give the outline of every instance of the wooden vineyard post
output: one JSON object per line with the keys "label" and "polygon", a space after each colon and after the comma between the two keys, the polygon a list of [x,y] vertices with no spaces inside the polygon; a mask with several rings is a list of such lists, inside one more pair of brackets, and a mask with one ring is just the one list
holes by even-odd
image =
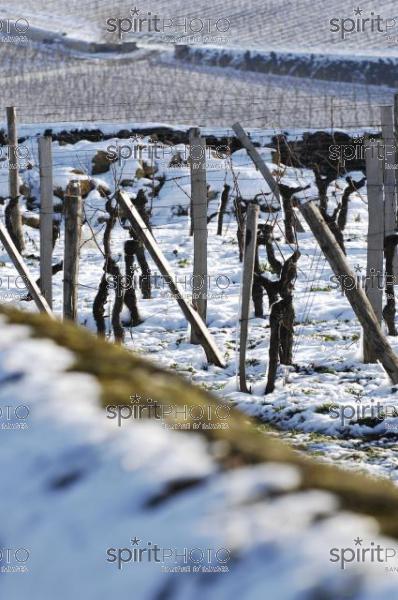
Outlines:
{"label": "wooden vineyard post", "polygon": [[260,172],[272,191],[277,200],[281,205],[281,200],[278,186],[268,168],[241,125],[237,122],[232,127],[236,135],[248,153],[254,164]]}
{"label": "wooden vineyard post", "polygon": [[39,139],[40,186],[40,284],[41,290],[49,305],[52,306],[52,264],[53,242],[53,188],[52,165],[52,139],[50,135]]}
{"label": "wooden vineyard post", "polygon": [[258,205],[250,204],[248,208],[247,215],[244,242],[244,250],[243,267],[241,289],[240,331],[239,358],[239,388],[241,392],[248,393],[246,381],[246,352],[248,332],[248,324],[254,274],[254,267],[257,243],[257,226],[259,209]]}
{"label": "wooden vineyard post", "polygon": [[[394,137],[395,155],[398,161],[398,94],[397,92],[394,96],[394,102],[393,119]],[[396,190],[398,190],[398,169],[394,170]]]}
{"label": "wooden vineyard post", "polygon": [[[200,136],[200,131],[196,128],[190,129],[190,159],[191,181],[191,214],[193,233],[193,243],[194,249],[193,253],[192,304],[206,324],[207,308],[207,201],[206,162],[206,142],[204,138]],[[191,343],[195,344],[199,344],[199,340],[194,330],[191,328]]]}
{"label": "wooden vineyard post", "polygon": [[394,166],[396,162],[396,158],[394,137],[393,110],[392,106],[381,106],[381,117],[382,137],[384,141],[384,148],[383,152],[384,160],[384,185],[385,211],[385,235],[388,236],[396,233],[397,221],[397,200],[395,190],[395,170]]}
{"label": "wooden vineyard post", "polygon": [[[238,121],[232,127],[233,130],[252,160],[257,169],[258,169],[270,188],[278,202],[281,207],[282,205],[282,201],[278,186],[272,174],[256,149],[248,136]],[[293,210],[293,216],[295,223],[296,230],[299,232],[304,232],[304,229],[299,219]]]}
{"label": "wooden vineyard post", "polygon": [[9,194],[10,198],[8,206],[6,210],[6,219],[7,227],[18,252],[22,253],[24,249],[24,244],[22,220],[19,204],[19,182],[18,159],[18,143],[16,119],[16,111],[15,107],[7,107],[6,111],[7,117],[8,138],[9,174]]}
{"label": "wooden vineyard post", "polygon": [[63,315],[65,319],[77,320],[78,286],[79,260],[79,253],[81,236],[82,216],[82,200],[80,190],[80,184],[75,181],[69,184],[64,200],[65,230],[64,258]]}
{"label": "wooden vineyard post", "polygon": [[[383,155],[380,141],[368,141],[365,148],[368,202],[368,225],[367,248],[367,261],[366,294],[372,306],[379,324],[382,323],[384,266],[384,232],[385,228],[384,219],[383,174]],[[378,361],[375,354],[366,331],[364,329],[363,344],[363,359],[365,363],[373,363]]]}
{"label": "wooden vineyard post", "polygon": [[[381,118],[382,136],[385,144],[384,153],[384,187],[385,209],[385,238],[397,232],[397,204],[396,181],[395,182],[396,171],[395,164],[397,163],[398,155],[395,141],[394,130],[394,112],[392,106],[381,106]],[[394,270],[394,275],[398,277],[398,258],[397,251],[395,250],[393,262]]]}
{"label": "wooden vineyard post", "polygon": [[42,312],[53,318],[54,318],[52,311],[45,298],[41,293],[40,289],[31,275],[29,271],[5,226],[0,221],[0,240],[11,259],[16,269],[21,277],[24,281],[38,309]]}
{"label": "wooden vineyard post", "polygon": [[371,304],[363,289],[356,285],[356,277],[350,268],[346,258],[316,205],[311,201],[299,204],[300,210],[338,280],[344,286],[345,294],[357,317],[364,330],[364,334],[376,358],[383,366],[393,384],[398,384],[398,358],[391,348],[387,339],[383,333],[381,327]]}
{"label": "wooden vineyard post", "polygon": [[133,228],[136,237],[143,242],[154,262],[167,283],[172,294],[175,298],[185,316],[198,338],[206,354],[208,361],[220,367],[224,367],[225,364],[220,352],[215,343],[214,340],[198,312],[186,301],[182,287],[176,282],[173,276],[171,268],[156,241],[136,209],[131,202],[126,192],[120,192],[117,197],[118,202],[122,207]]}

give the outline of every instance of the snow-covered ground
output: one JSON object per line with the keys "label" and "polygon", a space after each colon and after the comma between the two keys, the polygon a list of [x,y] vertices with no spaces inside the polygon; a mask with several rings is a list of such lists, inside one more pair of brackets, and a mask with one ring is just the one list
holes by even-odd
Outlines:
{"label": "snow-covered ground", "polygon": [[[320,597],[366,600],[390,600],[396,596],[396,540],[380,535],[375,520],[340,509],[336,495],[315,489],[300,490],[300,470],[289,464],[266,464],[221,471],[209,446],[201,437],[166,429],[156,421],[133,420],[122,429],[106,417],[100,405],[100,385],[92,375],[71,370],[75,362],[75,354],[47,339],[32,338],[29,325],[10,325],[2,315],[0,319],[0,405],[8,408],[7,418],[2,414],[0,467],[2,475],[0,546],[0,596],[12,600],[47,598],[101,600],[111,597],[156,600],[167,597],[176,600],[225,600],[237,593],[249,600],[269,597],[284,600],[307,600]],[[358,547],[368,553],[357,559]],[[369,559],[373,547],[381,553]]]}
{"label": "snow-covered ground", "polygon": [[[208,150],[208,181],[213,198],[209,204],[209,215],[216,213],[224,183],[230,184],[232,193],[222,236],[216,236],[216,219],[210,220],[208,243],[209,294],[208,301],[208,325],[226,361],[226,369],[207,365],[203,349],[190,344],[186,320],[152,262],[153,299],[143,301],[138,284],[135,280],[142,325],[126,328],[126,346],[182,374],[190,380],[237,404],[244,411],[278,427],[283,437],[325,459],[340,462],[346,467],[364,468],[376,474],[398,479],[398,463],[394,447],[398,423],[395,393],[381,367],[360,363],[360,327],[327,262],[309,231],[298,235],[300,253],[294,302],[296,319],[293,369],[280,369],[276,391],[264,397],[269,342],[268,301],[264,297],[265,319],[250,317],[247,369],[251,395],[237,392],[237,329],[241,273],[236,235],[236,222],[232,209],[238,186],[240,196],[249,202],[258,193],[269,194],[270,190],[254,167],[244,150],[233,153],[231,164]],[[70,146],[53,142],[54,186],[64,190],[69,179],[90,177],[94,187],[85,200],[85,215],[88,221],[84,226],[79,279],[79,321],[95,332],[92,306],[103,271],[103,258],[96,244],[102,247],[104,200],[101,188],[113,191],[118,180],[133,198],[142,189],[150,196],[152,181],[139,174],[139,160],[134,157],[134,148],[146,146],[141,152],[147,159],[147,147],[153,147],[149,139],[136,136],[135,140],[120,140],[113,138],[103,142],[82,141]],[[160,144],[157,149],[155,185],[161,176],[166,178],[158,196],[153,199],[152,225],[154,235],[171,266],[175,278],[183,285],[187,298],[191,298],[192,252],[188,212],[190,189],[189,168],[168,167],[172,154],[178,151],[184,158],[185,146],[164,147]],[[349,260],[359,279],[366,275],[367,188],[351,196],[345,240]],[[278,168],[273,161],[274,151],[264,146],[260,152],[277,177],[290,186],[313,182],[313,173],[306,169]],[[114,151],[116,146],[125,154],[131,151],[132,157],[113,164],[109,172],[91,177],[92,159],[98,150]],[[14,270],[4,252],[0,270],[5,300],[9,293],[13,301],[25,309],[26,303],[15,299],[22,294],[13,280]],[[31,197],[39,198],[36,136],[24,143],[30,148],[33,168],[22,171],[22,179],[29,184]],[[277,257],[288,257],[295,248],[284,243],[281,215],[262,211],[260,222],[276,222]],[[123,242],[129,238],[128,231],[118,223],[112,237],[113,251],[123,271]],[[63,277],[62,271],[54,276],[54,311],[61,314]],[[26,228],[27,254],[38,256],[38,230]],[[329,187],[331,210],[342,194],[346,183],[343,177]],[[63,231],[54,251],[54,264],[63,258]],[[0,196],[7,196],[7,177],[5,169],[1,178]],[[255,131],[254,138],[266,144],[271,133]],[[38,261],[31,257],[26,260],[33,272],[38,275]],[[110,316],[115,293],[110,289],[106,315]],[[259,254],[262,266],[270,274],[264,248]],[[21,129],[22,135],[33,134],[35,127]],[[107,318],[107,335],[112,337],[110,322]],[[392,346],[398,350],[398,340],[390,338]],[[11,289],[5,289],[8,275]],[[59,198],[55,198],[55,204],[63,204]],[[270,201],[265,195],[263,205]],[[76,170],[88,175],[76,175]]]}
{"label": "snow-covered ground", "polygon": [[[380,365],[361,363],[361,327],[308,227],[297,236],[300,253],[294,296],[295,314],[293,366],[278,368],[275,392],[265,395],[270,336],[268,299],[264,294],[264,318],[256,318],[251,309],[246,367],[250,394],[238,392],[239,315],[242,272],[238,249],[234,200],[260,198],[260,223],[273,223],[276,258],[284,261],[297,247],[284,242],[283,217],[270,190],[244,150],[235,151],[230,159],[211,148],[207,151],[208,205],[208,326],[225,362],[225,369],[208,364],[202,347],[190,344],[190,327],[151,259],[152,298],[143,300],[136,270],[134,283],[142,323],[132,328],[126,306],[122,313],[129,368],[135,374],[136,354],[210,392],[242,420],[238,445],[228,436],[178,431],[165,421],[129,419],[120,427],[106,416],[107,395],[126,387],[127,371],[105,381],[72,348],[56,345],[50,333],[26,324],[11,324],[0,309],[0,516],[0,597],[9,600],[45,600],[49,599],[226,600],[238,594],[245,600],[394,600],[397,596],[398,531],[391,517],[398,480],[398,387],[392,385]],[[64,259],[63,195],[70,180],[80,179],[85,193],[78,296],[78,322],[95,335],[93,304],[104,270],[103,237],[107,216],[105,203],[119,185],[133,199],[143,190],[151,207],[151,229],[188,301],[192,297],[193,241],[190,235],[190,172],[187,164],[170,165],[172,157],[188,158],[188,147],[177,143],[154,144],[154,138],[138,132],[154,128],[178,139],[190,127],[199,125],[204,136],[233,138],[232,124],[238,121],[247,129],[275,178],[286,186],[314,185],[313,171],[279,165],[271,138],[285,132],[290,142],[317,130],[343,129],[359,136],[380,131],[380,105],[393,105],[395,89],[356,75],[368,72],[363,57],[380,66],[398,58],[398,10],[392,0],[377,7],[369,0],[354,8],[341,0],[317,3],[309,0],[149,0],[135,6],[119,0],[0,0],[1,122],[7,106],[16,106],[21,150],[21,207],[24,217],[38,219],[40,191],[37,137],[49,131],[64,138],[53,142],[54,205],[62,228],[54,249],[53,264]],[[138,42],[135,52],[92,52],[93,47],[65,45],[61,40],[114,43],[121,39],[106,28],[110,20],[144,17],[150,12],[173,23],[160,36],[147,31],[123,35],[123,40]],[[367,189],[351,195],[344,238],[349,261],[359,281],[366,275]],[[28,313],[37,311],[6,252],[0,244],[0,300]],[[277,74],[242,71],[238,59],[249,50],[285,54]],[[210,54],[226,49],[235,59],[230,63],[221,57],[218,66],[199,59],[186,64],[174,54],[174,44],[184,42]],[[39,276],[39,230],[24,224],[25,260],[36,280]],[[3,222],[9,193],[4,121],[0,125],[0,218]],[[170,375],[142,366],[137,375],[141,387],[157,386],[174,402]],[[111,234],[112,255],[125,275],[123,247],[130,234],[121,214]],[[343,173],[328,187],[330,212],[344,195],[347,174],[359,180],[362,172]],[[101,152],[122,154],[106,173],[93,174],[93,158]],[[108,140],[65,143],[69,131],[83,130],[101,131]],[[231,188],[222,236],[216,235],[221,193],[226,183]],[[7,33],[8,19],[30,24],[26,40],[13,41]],[[106,338],[113,342],[111,317],[116,295],[110,282],[105,310]],[[54,313],[62,315],[63,273],[53,275]],[[182,27],[210,23],[209,35],[180,36]],[[317,80],[328,61],[336,66],[336,81]],[[265,275],[274,278],[263,246],[259,259]],[[366,18],[381,17],[385,32],[363,24]],[[277,455],[279,440],[290,443],[295,452]],[[354,60],[352,83],[345,81],[351,66],[341,67],[347,56]],[[106,344],[109,364],[115,365],[117,349]],[[246,414],[256,418],[250,440],[242,434],[250,427]],[[300,70],[299,57],[315,66],[312,72]],[[273,459],[257,453],[268,442]],[[217,41],[216,23],[229,26]],[[373,478],[359,478],[357,491],[352,482],[360,471]],[[344,469],[334,481],[330,464]],[[140,155],[154,172],[143,170]],[[388,338],[397,353],[398,337]],[[184,398],[198,393],[184,388]],[[84,346],[85,331],[77,339]]]}

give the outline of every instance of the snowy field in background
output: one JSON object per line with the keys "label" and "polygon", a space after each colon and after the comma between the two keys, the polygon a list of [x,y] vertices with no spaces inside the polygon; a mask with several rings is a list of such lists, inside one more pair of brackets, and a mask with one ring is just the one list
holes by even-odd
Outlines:
{"label": "snowy field in background", "polygon": [[[82,13],[82,3],[78,0],[70,0],[67,4],[62,0],[52,0],[50,7],[45,0],[19,0],[17,5],[7,0],[0,0],[0,9],[4,15],[10,18],[26,17],[34,26],[67,32],[71,35],[87,39],[112,39],[112,34],[106,32],[107,26],[106,21],[110,18],[133,18],[129,10],[135,7],[139,10],[139,17],[146,18],[148,12],[158,15],[160,19],[195,18],[212,23],[212,30],[217,31],[214,24],[221,18],[229,20],[231,25],[224,36],[223,46],[247,47],[279,50],[330,53],[370,54],[391,56],[398,54],[397,27],[392,27],[394,17],[398,25],[396,2],[389,0],[378,6],[371,0],[362,0],[359,7],[363,11],[356,16],[353,9],[357,7],[349,5],[343,0],[332,0],[327,3],[315,3],[310,0],[235,0],[223,0],[148,0],[127,5],[123,0],[90,0],[84,3],[84,13]],[[376,26],[371,30],[368,24],[364,31],[347,34],[344,39],[339,31],[331,31],[330,19],[346,19],[369,18],[372,12],[385,20],[389,19],[389,31],[378,32]],[[134,34],[133,39],[157,44],[159,36],[144,32]]]}
{"label": "snowy field in background", "polygon": [[[244,4],[239,0],[232,0],[226,4],[175,0],[171,3],[163,1],[144,6],[141,12],[158,10],[162,16],[170,12],[212,20],[216,16],[228,14],[231,19],[231,35],[224,47],[243,49],[247,48],[291,52],[296,76],[291,76],[288,61],[278,74],[265,74],[229,68],[184,63],[173,58],[174,42],[160,42],[141,34],[132,38],[140,45],[140,50],[126,54],[93,54],[68,50],[57,43],[0,43],[2,70],[4,84],[0,92],[0,108],[15,104],[22,122],[110,120],[160,121],[229,126],[238,119],[246,126],[285,128],[328,128],[333,120],[335,127],[365,127],[379,124],[378,106],[387,103],[392,104],[394,89],[384,86],[340,82],[338,60],[329,78],[337,81],[319,81],[316,74],[324,65],[324,55],[373,56],[376,62],[380,56],[387,60],[397,55],[398,42],[386,41],[384,34],[351,34],[344,41],[329,31],[329,18],[350,18],[351,12],[340,0],[329,3],[326,16],[323,5],[315,5],[307,0],[286,0],[264,4],[262,0],[253,0]],[[0,0],[0,12],[4,19],[15,17],[26,18],[32,26],[48,30],[48,36],[57,33],[76,40],[118,42],[118,35],[105,32],[106,19],[131,17],[130,11],[118,0],[107,2],[91,0],[82,12],[80,2],[72,0],[66,4],[57,0],[49,7],[41,0],[22,0],[16,5]],[[317,58],[310,72],[301,72],[295,58],[301,53],[315,54]],[[395,19],[393,2],[386,2],[380,13]],[[215,45],[198,40],[193,46],[208,48]],[[364,16],[370,11],[371,3],[363,1]],[[386,64],[385,71],[394,72],[394,66]],[[366,66],[358,66],[357,71],[367,71]],[[377,83],[377,79],[368,78],[367,82]],[[388,85],[394,85],[394,81],[387,78]]]}

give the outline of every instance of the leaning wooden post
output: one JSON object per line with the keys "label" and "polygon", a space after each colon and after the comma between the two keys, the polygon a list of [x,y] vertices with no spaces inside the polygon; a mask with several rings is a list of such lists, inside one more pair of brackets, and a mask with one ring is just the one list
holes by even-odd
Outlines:
{"label": "leaning wooden post", "polygon": [[[191,181],[191,198],[192,208],[191,217],[193,225],[193,266],[192,293],[193,305],[205,323],[207,314],[207,193],[206,170],[206,141],[200,134],[199,129],[194,128],[190,130],[190,159]],[[191,328],[191,343],[195,344],[199,344],[199,340],[196,335],[194,330]]]}
{"label": "leaning wooden post", "polygon": [[43,295],[41,293],[40,289],[29,271],[5,226],[0,221],[0,241],[11,259],[15,267],[30,293],[38,309],[42,312],[53,318],[54,316],[51,309]]}
{"label": "leaning wooden post", "polygon": [[[368,208],[367,264],[367,273],[365,291],[380,325],[382,320],[383,301],[384,257],[384,208],[383,185],[383,162],[382,143],[378,141],[366,141],[365,149],[366,157],[366,165]],[[368,336],[364,329],[363,342],[363,359],[365,363],[373,363],[378,361],[374,352]]]}
{"label": "leaning wooden post", "polygon": [[52,264],[53,242],[53,186],[52,163],[52,139],[50,135],[39,139],[40,186],[40,285],[42,292],[50,306],[52,306]]}
{"label": "leaning wooden post", "polygon": [[224,367],[225,363],[206,325],[198,313],[185,298],[184,290],[175,280],[170,266],[153,236],[135,207],[133,205],[129,197],[126,192],[120,192],[117,197],[118,202],[124,211],[133,228],[135,236],[142,241],[167,284],[173,296],[179,305],[184,315],[194,330],[206,354],[208,361],[220,367]]}
{"label": "leaning wooden post", "polygon": [[8,139],[9,173],[9,195],[10,197],[9,204],[6,210],[6,221],[9,232],[18,251],[22,253],[25,248],[23,234],[22,219],[19,204],[19,182],[18,159],[18,143],[16,119],[16,111],[15,107],[7,107],[6,111],[7,117]]}
{"label": "leaning wooden post", "polygon": [[257,226],[259,209],[258,205],[250,204],[248,208],[246,222],[244,244],[244,253],[241,289],[240,331],[239,360],[239,388],[241,392],[248,393],[246,381],[246,352],[248,332],[248,323],[254,275],[254,267],[257,244]]}
{"label": "leaning wooden post", "polygon": [[[282,203],[278,185],[267,166],[254,146],[252,142],[238,121],[232,127],[236,135],[249,155],[254,164],[261,174],[267,183],[278,202],[281,207]],[[298,232],[304,232],[304,228],[293,209],[293,218],[295,223],[295,227]]]}
{"label": "leaning wooden post", "polygon": [[299,205],[301,212],[317,241],[338,280],[343,287],[347,298],[364,330],[365,335],[377,359],[382,365],[394,384],[398,384],[398,360],[382,330],[372,306],[362,288],[357,286],[355,275],[350,268],[346,258],[314,202],[304,199]]}
{"label": "leaning wooden post", "polygon": [[238,121],[232,127],[237,137],[240,141],[252,160],[257,169],[258,169],[270,188],[281,206],[281,199],[278,186],[271,173],[250,139]]}
{"label": "leaning wooden post", "polygon": [[69,184],[64,200],[65,230],[64,257],[64,283],[63,290],[64,294],[63,305],[63,315],[65,319],[77,320],[78,284],[79,262],[79,253],[81,236],[82,214],[82,201],[79,182],[74,181]]}

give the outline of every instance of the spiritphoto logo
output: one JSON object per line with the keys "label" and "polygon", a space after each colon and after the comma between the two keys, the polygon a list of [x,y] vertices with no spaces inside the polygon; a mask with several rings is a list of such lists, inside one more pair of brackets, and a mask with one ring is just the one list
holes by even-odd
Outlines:
{"label": "spiritphoto logo", "polygon": [[354,541],[354,545],[349,547],[334,548],[330,549],[330,562],[334,563],[338,563],[341,570],[346,570],[347,566],[354,563],[358,564],[371,563],[379,563],[385,566],[385,572],[398,572],[398,565],[391,566],[386,564],[390,561],[396,562],[398,555],[398,547],[386,547],[371,541],[368,546],[363,545],[364,540],[358,536]]}
{"label": "spiritphoto logo", "polygon": [[7,19],[0,19],[0,43],[23,43],[28,42],[28,38],[26,35],[30,27],[28,20],[22,17],[15,20]]}
{"label": "spiritphoto logo", "polygon": [[[330,288],[335,290],[340,289],[343,296],[346,292],[355,289],[377,289],[381,291],[383,290],[388,286],[394,286],[398,284],[398,277],[394,274],[386,274],[373,268],[369,269],[369,274],[362,274],[362,268],[358,264],[355,268],[355,272],[351,275],[331,275],[330,280],[331,284]],[[389,294],[386,294],[388,299]]]}
{"label": "spiritphoto logo", "polygon": [[13,169],[17,169],[24,168],[28,163],[31,159],[31,153],[29,147],[23,144],[18,144],[17,146],[13,146],[9,145],[0,146],[0,168]]}
{"label": "spiritphoto logo", "polygon": [[372,10],[369,12],[359,7],[353,9],[353,17],[334,17],[329,20],[330,30],[333,33],[337,33],[342,40],[346,40],[351,35],[355,33],[381,33],[388,36],[397,24],[397,20],[394,18],[386,18]]}
{"label": "spiritphoto logo", "polygon": [[226,548],[204,548],[198,547],[188,548],[162,547],[157,544],[150,541],[144,542],[136,536],[130,539],[130,547],[109,547],[106,552],[107,557],[106,561],[116,566],[120,572],[128,564],[154,563],[161,567],[162,572],[169,573],[224,573],[229,571],[228,563],[231,559],[231,552]]}
{"label": "spiritphoto logo", "polygon": [[0,278],[0,301],[4,302],[14,300],[19,300],[27,295],[28,291],[26,285],[26,281],[23,277],[19,276],[9,275],[2,275]]}
{"label": "spiritphoto logo", "polygon": [[[329,159],[338,162],[343,166],[345,165],[346,161],[359,160],[366,160],[367,157],[376,158],[381,161],[385,162],[390,157],[395,160],[397,148],[395,144],[391,143],[385,143],[381,140],[370,138],[357,137],[352,139],[352,143],[348,144],[334,144],[329,146]],[[385,168],[389,168],[387,164]]]}
{"label": "spiritphoto logo", "polygon": [[224,404],[206,406],[198,404],[160,404],[150,398],[144,398],[136,393],[129,398],[129,403],[117,405],[108,405],[106,408],[106,418],[115,422],[118,427],[122,427],[123,422],[146,419],[153,419],[159,422],[160,421],[165,429],[182,430],[194,430],[227,429],[230,412],[230,407]]}
{"label": "spiritphoto logo", "polygon": [[0,405],[0,431],[11,430],[25,430],[29,428],[29,420],[30,410],[28,406],[24,405],[13,406],[7,405]]}
{"label": "spiritphoto logo", "polygon": [[130,15],[125,17],[109,17],[106,21],[106,31],[112,33],[117,33],[119,40],[128,34],[146,33],[159,34],[160,38],[166,34],[171,37],[163,37],[164,41],[176,43],[176,36],[182,36],[189,39],[189,36],[207,36],[224,34],[229,31],[231,24],[229,19],[224,17],[212,18],[190,17],[180,16],[166,17],[155,14],[149,11],[141,12],[139,8],[135,7],[130,10]]}
{"label": "spiritphoto logo", "polygon": [[199,275],[192,275],[176,274],[168,276],[164,276],[158,273],[153,273],[146,275],[138,275],[138,267],[134,266],[127,274],[115,279],[110,273],[106,277],[107,286],[109,290],[115,290],[119,297],[123,296],[126,290],[140,290],[144,284],[149,284],[153,290],[160,290],[160,295],[163,297],[170,293],[170,297],[176,297],[176,294],[169,292],[170,286],[178,286],[186,292],[188,297],[202,297],[205,289],[211,298],[225,297],[225,292],[230,286],[232,282],[228,276],[224,274],[209,275],[206,277]]}
{"label": "spiritphoto logo", "polygon": [[398,409],[395,405],[383,404],[371,398],[369,403],[362,403],[361,397],[356,399],[355,404],[345,404],[343,405],[331,404],[329,408],[329,414],[332,419],[339,419],[341,426],[358,423],[373,425],[384,421],[386,429],[389,429],[388,425],[393,425],[392,423],[388,423],[386,419],[398,417]]}
{"label": "spiritphoto logo", "polygon": [[0,548],[0,573],[4,574],[27,573],[29,570],[27,564],[29,560],[30,556],[30,552],[25,548],[21,547],[19,548]]}
{"label": "spiritphoto logo", "polygon": [[[209,167],[208,162],[212,160],[226,160],[231,154],[229,146],[221,144],[215,147],[211,146],[204,147],[199,145],[180,144],[178,147],[162,145],[155,143],[146,144],[133,136],[122,144],[117,142],[108,145],[106,149],[106,157],[111,162],[117,162],[120,167],[126,161],[130,159],[153,162],[154,160],[158,164],[164,164],[171,168],[189,168],[191,164],[195,165],[204,159],[206,160],[206,167]],[[215,163],[218,168],[222,168],[223,164]]]}

